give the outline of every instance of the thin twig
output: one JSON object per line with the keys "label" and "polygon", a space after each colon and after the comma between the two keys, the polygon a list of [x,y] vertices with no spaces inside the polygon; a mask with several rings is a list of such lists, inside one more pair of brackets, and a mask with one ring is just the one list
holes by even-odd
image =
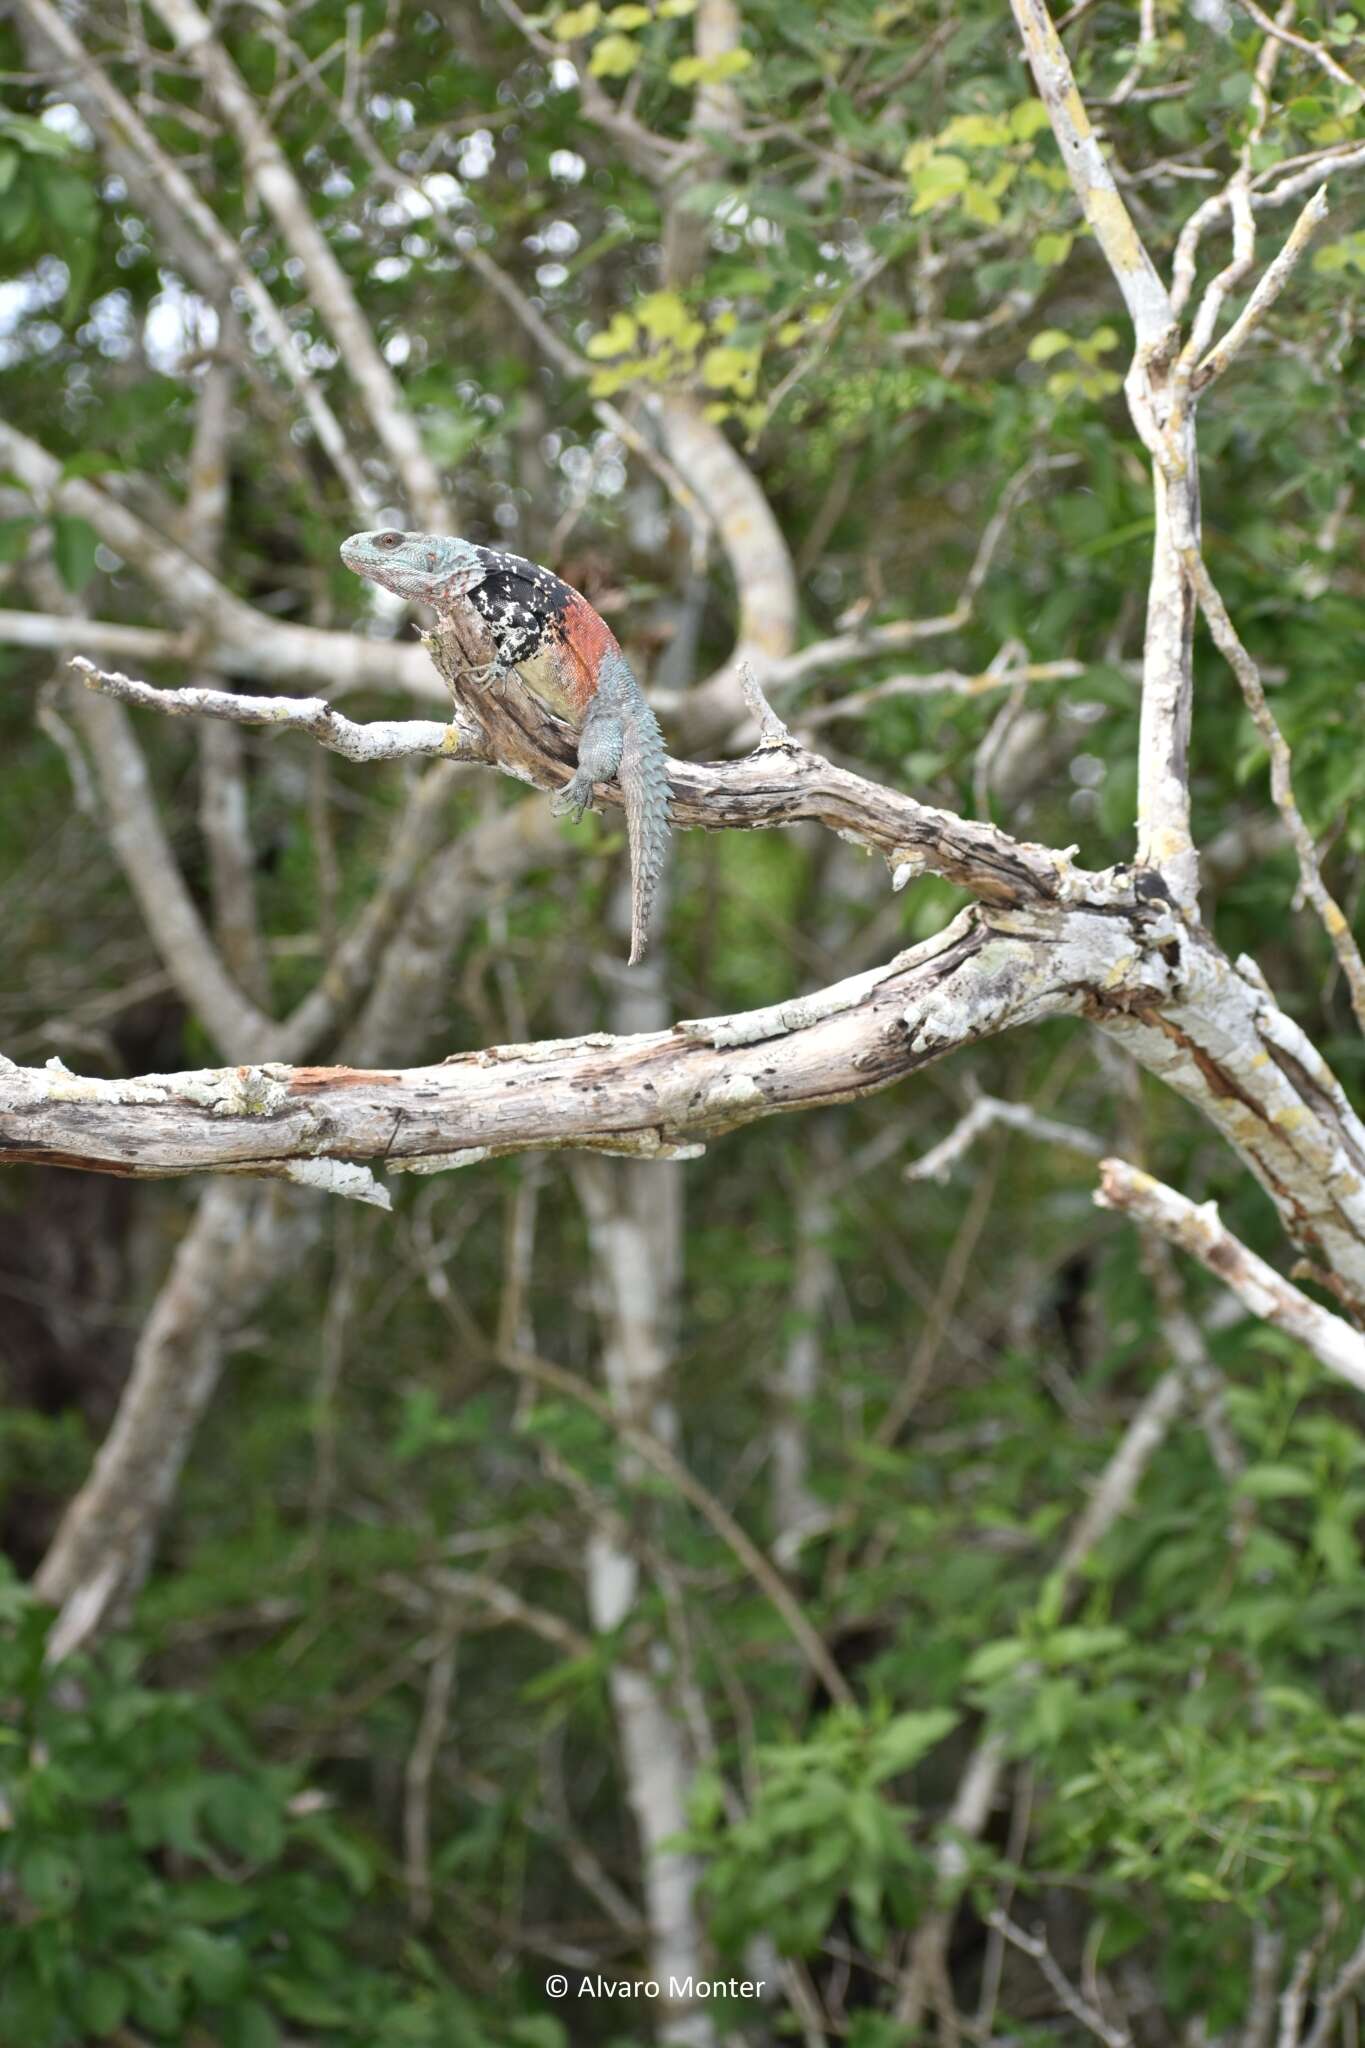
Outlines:
{"label": "thin twig", "polygon": [[1219,343],[1199,362],[1192,379],[1193,389],[1202,389],[1223,373],[1278,299],[1319,225],[1329,213],[1326,184],[1321,185],[1301,212],[1285,244],[1263,274],[1245,308]]}
{"label": "thin twig", "polygon": [[1215,1203],[1197,1204],[1123,1160],[1108,1158],[1102,1162],[1096,1204],[1135,1216],[1202,1263],[1236,1295],[1253,1315],[1296,1338],[1331,1372],[1365,1391],[1365,1338],[1348,1323],[1309,1298],[1228,1232],[1220,1221]]}
{"label": "thin twig", "polygon": [[117,672],[104,672],[83,656],[74,656],[70,664],[93,692],[173,717],[206,717],[240,724],[306,732],[323,746],[354,761],[375,761],[427,756],[466,761],[486,761],[489,757],[485,740],[464,722],[444,724],[428,720],[388,720],[357,723],[337,713],[325,699],[251,696],[205,688],[160,689]]}
{"label": "thin twig", "polygon": [[1354,95],[1359,95],[1362,89],[1359,81],[1355,79],[1320,45],[1288,28],[1282,21],[1272,18],[1257,4],[1257,0],[1237,0],[1237,4],[1254,20],[1264,33],[1304,53],[1316,63],[1337,83],[1344,86]]}
{"label": "thin twig", "polygon": [[1352,1006],[1361,1029],[1365,1032],[1365,962],[1344,913],[1322,880],[1316,847],[1298,808],[1292,784],[1292,756],[1267,701],[1259,669],[1241,641],[1197,548],[1182,551],[1185,573],[1195,593],[1213,639],[1235,673],[1253,720],[1264,739],[1269,757],[1272,799],[1284,820],[1297,854],[1303,889],[1328,936],[1348,985]]}
{"label": "thin twig", "polygon": [[986,1130],[998,1122],[1023,1132],[1042,1143],[1058,1146],[1094,1159],[1103,1156],[1106,1144],[1087,1130],[1040,1116],[1030,1105],[1009,1102],[992,1096],[978,1097],[948,1136],[904,1170],[906,1179],[947,1181],[953,1166]]}
{"label": "thin twig", "polygon": [[1127,2028],[1111,2025],[1100,2011],[1082,1996],[1070,1982],[1052,1955],[1045,1939],[1040,1935],[1029,1935],[1001,1911],[988,1912],[987,1921],[1018,1951],[1034,1960],[1048,1983],[1067,2011],[1108,2048],[1132,2048],[1132,2037]]}

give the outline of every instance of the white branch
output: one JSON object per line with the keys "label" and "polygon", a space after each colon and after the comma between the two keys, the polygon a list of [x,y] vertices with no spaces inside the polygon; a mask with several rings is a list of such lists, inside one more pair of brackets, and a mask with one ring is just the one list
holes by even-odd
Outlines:
{"label": "white branch", "polygon": [[[812,819],[884,853],[893,866],[915,872],[941,872],[991,901],[1073,900],[1081,893],[1068,855],[1014,841],[998,829],[923,805],[795,747],[762,749],[741,761],[704,765],[673,759],[668,764],[675,824],[706,829],[750,829]],[[109,675],[78,657],[80,671],[89,688],[147,709],[301,730],[354,759],[395,759],[412,754],[497,765],[521,779],[551,790],[565,781],[576,737],[511,677],[501,690],[475,696],[487,733],[477,732],[474,713],[447,727],[424,721],[386,721],[364,726],[342,718],[323,700],[248,696],[192,689],[167,691],[120,675]],[[426,643],[453,686],[469,689],[458,662],[435,634]],[[607,801],[622,803],[619,787],[606,786]]]}
{"label": "white branch", "polygon": [[55,52],[63,75],[71,80],[94,112],[102,129],[134,156],[204,244],[223,277],[242,292],[270,342],[283,371],[296,390],[322,446],[346,486],[354,507],[363,512],[377,506],[377,495],[362,474],[349,449],[342,428],[308,370],[301,347],[253,267],[244,260],[237,240],[227,231],[176,162],[164,151],[131,103],[121,93],[50,0],[18,0],[43,41]]}
{"label": "white branch", "polygon": [[[74,656],[69,665],[80,673],[87,687],[101,695],[172,717],[202,717],[236,724],[307,733],[327,749],[359,763],[421,757],[484,762],[490,758],[484,737],[461,718],[446,724],[424,720],[390,720],[356,723],[337,713],[325,699],[236,694],[205,687],[162,689],[114,672],[102,671],[83,656]],[[73,625],[68,621],[67,638],[72,637]]]}
{"label": "white branch", "polygon": [[1168,336],[1174,320],[1169,296],[1128,214],[1076,86],[1067,56],[1043,0],[1010,0],[1040,97],[1047,108],[1062,156],[1078,198],[1127,305],[1139,347],[1154,348]]}
{"label": "white branch", "polygon": [[1267,35],[1306,54],[1335,82],[1357,97],[1357,106],[1362,89],[1359,82],[1337,62],[1325,48],[1291,30],[1281,21],[1272,18],[1253,0],[1238,0],[1238,3]]}
{"label": "white branch", "polygon": [[1328,215],[1327,187],[1323,184],[1302,210],[1283,247],[1264,272],[1244,309],[1220,342],[1199,361],[1192,380],[1195,390],[1205,386],[1223,373],[1238,354],[1283,291],[1293,271],[1305,252],[1317,227]]}
{"label": "white branch", "polygon": [[1134,1215],[1201,1262],[1234,1293],[1251,1313],[1302,1342],[1330,1372],[1365,1390],[1365,1338],[1341,1318],[1318,1305],[1224,1229],[1214,1203],[1198,1205],[1120,1159],[1103,1160],[1097,1205]]}
{"label": "white branch", "polygon": [[[352,632],[326,631],[269,618],[230,592],[213,574],[88,478],[64,476],[62,464],[38,443],[0,417],[0,464],[16,477],[43,512],[58,511],[85,519],[104,542],[152,586],[174,615],[193,621],[194,637],[176,644],[218,670],[268,683],[283,679],[323,681],[335,695],[363,687],[402,688],[417,696],[447,703],[448,695],[418,645],[398,646]],[[56,627],[48,614],[0,612],[0,642],[12,632],[19,643],[67,647],[87,630],[80,619],[65,619]],[[98,644],[102,631],[129,632],[128,628],[107,629],[91,624],[88,633]]]}
{"label": "white branch", "polygon": [[1291,754],[1268,703],[1259,669],[1241,640],[1197,547],[1184,551],[1183,566],[1214,641],[1235,674],[1253,720],[1267,747],[1272,798],[1284,821],[1297,856],[1303,889],[1330,941],[1345,978],[1358,1024],[1365,1031],[1365,963],[1347,918],[1322,879],[1317,847],[1299,810],[1293,788]]}
{"label": "white branch", "polygon": [[1140,1000],[1160,1000],[1163,968],[1136,963],[1125,919],[1077,912],[1037,913],[1033,930],[1014,937],[967,911],[942,932],[876,971],[789,1005],[617,1039],[592,1037],[488,1049],[432,1066],[391,1072],[262,1064],[117,1080],[80,1077],[55,1060],[35,1070],[0,1059],[0,1162],[40,1161],[153,1178],[202,1171],[286,1174],[292,1162],[331,1159],[410,1171],[520,1151],[579,1147],[657,1157],[774,1114],[875,1093],[955,1049],[1007,1029],[1083,1008],[1086,982],[1112,986],[1130,972]]}
{"label": "white branch", "polygon": [[154,0],[155,8],[177,45],[209,88],[239,141],[246,177],[268,207],[306,279],[310,298],[331,332],[420,524],[439,531],[449,530],[451,516],[437,472],[391,370],[383,358],[346,275],[315,220],[308,197],[300,187],[288,159],[254,97],[194,0]]}
{"label": "white branch", "polygon": [[948,1136],[904,1170],[906,1179],[914,1181],[930,1179],[942,1182],[949,1178],[952,1168],[986,1130],[999,1122],[1022,1132],[1041,1143],[1053,1145],[1091,1157],[1103,1156],[1104,1143],[1088,1131],[1043,1117],[1026,1104],[1019,1104],[984,1095],[974,1102]]}

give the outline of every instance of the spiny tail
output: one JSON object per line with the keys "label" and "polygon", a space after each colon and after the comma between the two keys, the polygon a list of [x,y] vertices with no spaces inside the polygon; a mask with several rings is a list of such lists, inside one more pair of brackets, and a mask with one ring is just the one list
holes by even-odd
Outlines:
{"label": "spiny tail", "polygon": [[670,788],[665,768],[666,756],[662,735],[656,719],[637,687],[622,708],[623,742],[618,778],[624,798],[632,877],[632,938],[629,964],[637,964],[646,950],[650,914],[666,856],[669,827]]}

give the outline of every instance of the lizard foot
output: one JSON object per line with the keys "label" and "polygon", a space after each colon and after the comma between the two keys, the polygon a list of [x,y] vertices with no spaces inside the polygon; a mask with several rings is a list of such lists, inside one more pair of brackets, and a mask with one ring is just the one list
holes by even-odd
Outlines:
{"label": "lizard foot", "polygon": [[554,815],[570,815],[575,823],[580,822],[593,796],[593,782],[579,773],[554,795],[551,802],[551,810]]}
{"label": "lizard foot", "polygon": [[464,671],[465,678],[473,688],[482,693],[504,682],[509,672],[508,666],[495,657],[482,664],[468,664]]}

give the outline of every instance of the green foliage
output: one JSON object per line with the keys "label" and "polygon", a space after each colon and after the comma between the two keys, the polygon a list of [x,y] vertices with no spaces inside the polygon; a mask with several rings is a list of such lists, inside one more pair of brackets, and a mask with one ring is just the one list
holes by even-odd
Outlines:
{"label": "green foliage", "polygon": [[43,1662],[49,1616],[10,1582],[0,1589],[0,1811],[0,1880],[11,1903],[0,1930],[0,2037],[38,2048],[119,2037],[127,2024],[144,2040],[172,2043],[203,2030],[226,2048],[270,2048],[300,2025],[319,2043],[391,2041],[406,2048],[552,2048],[561,2037],[482,2019],[414,1946],[406,1967],[385,1970],[367,1965],[359,1933],[377,1874],[375,1851],[304,1793],[300,1772],[267,1763],[211,1699],[143,1683],[131,1645],[116,1642],[97,1658],[69,1660],[58,1674]]}
{"label": "green foliage", "polygon": [[62,312],[70,320],[81,310],[97,250],[100,220],[90,161],[58,131],[38,120],[0,108],[0,245],[13,269],[33,262],[49,252],[60,254],[69,278]]}
{"label": "green foliage", "polygon": [[1059,1784],[1050,1833],[1059,1855],[1075,1868],[1096,1868],[1115,1885],[1134,1882],[1151,1887],[1170,1909],[1221,1903],[1256,1920],[1268,1899],[1282,1891],[1296,1897],[1301,1920],[1314,1897],[1329,1889],[1354,1900],[1359,1892],[1362,1851],[1360,1819],[1365,1788],[1365,1716],[1334,1717],[1309,1694],[1273,1687],[1262,1690],[1265,1726],[1254,1730],[1232,1714],[1211,1724],[1196,1708],[1187,1725],[1164,1725],[1151,1747],[1126,1740],[1094,1745],[1090,1769]]}
{"label": "green foliage", "polygon": [[956,1715],[944,1710],[872,1715],[841,1708],[817,1723],[803,1741],[762,1747],[754,1760],[757,1781],[744,1819],[727,1826],[718,1786],[701,1781],[690,1845],[707,1854],[706,1892],[714,1937],[725,1951],[739,1955],[747,1939],[765,1933],[788,1955],[816,1953],[841,1902],[848,1900],[859,1941],[878,1949],[891,1927],[912,1921],[928,1893],[932,1866],[913,1838],[914,1811],[891,1793],[890,1781],[902,1778],[955,1727]]}

